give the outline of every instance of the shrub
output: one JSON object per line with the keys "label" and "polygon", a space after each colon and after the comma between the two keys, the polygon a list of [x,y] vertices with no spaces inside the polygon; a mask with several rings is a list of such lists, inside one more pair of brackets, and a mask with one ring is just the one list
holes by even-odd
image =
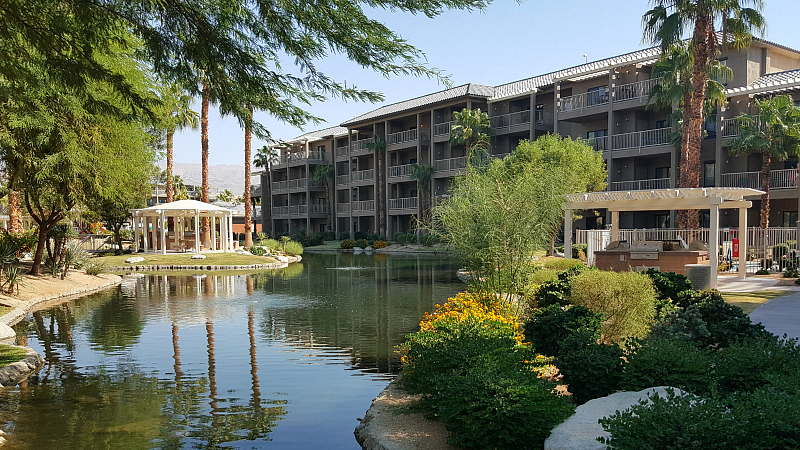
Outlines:
{"label": "shrub", "polygon": [[568,270],[577,266],[583,267],[584,265],[581,261],[577,259],[557,258],[549,258],[541,261],[541,266],[546,269],[552,269],[560,271]]}
{"label": "shrub", "polygon": [[659,321],[653,324],[650,336],[669,339],[698,342],[702,339],[710,338],[710,333],[706,324],[702,319],[702,316],[696,304],[689,307],[670,312],[661,317]]}
{"label": "shrub", "polygon": [[381,240],[377,240],[372,245],[374,249],[382,249],[387,247],[387,243],[385,241]]}
{"label": "shrub", "polygon": [[249,247],[248,251],[252,254],[256,256],[261,256],[265,255],[268,251],[267,249],[261,246],[254,246],[256,245]]}
{"label": "shrub", "polygon": [[711,336],[705,339],[701,338],[699,342],[704,345],[726,347],[735,342],[750,338],[767,339],[774,339],[773,335],[764,329],[763,325],[752,323],[749,317],[742,309],[737,306],[726,303],[721,297],[715,297],[696,304],[702,319],[705,323]]}
{"label": "shrub", "polygon": [[267,247],[271,253],[275,253],[279,251],[282,251],[282,244],[277,241],[278,240],[272,239],[264,239],[266,240],[262,241],[262,246]]}
{"label": "shrub", "polygon": [[285,246],[285,253],[289,255],[294,256],[301,255],[303,252],[303,247],[300,243],[293,241],[288,241]]}
{"label": "shrub", "polygon": [[592,399],[602,397],[619,390],[622,382],[622,365],[623,350],[615,344],[608,345],[597,343],[589,333],[576,333],[566,337],[560,344],[560,352],[554,361],[563,376],[563,381],[568,387],[574,401],[580,405]]}
{"label": "shrub", "polygon": [[356,242],[350,239],[345,239],[341,241],[340,242],[340,249],[350,249],[354,248]]}
{"label": "shrub", "polygon": [[645,273],[652,279],[658,298],[664,300],[668,299],[675,303],[679,302],[679,294],[685,291],[692,289],[691,283],[686,276],[672,272],[662,272],[652,269],[648,269]]}
{"label": "shrub", "polygon": [[648,333],[654,313],[655,292],[650,278],[646,275],[633,272],[624,272],[620,273],[595,270],[586,270],[570,278],[570,299],[573,304],[585,306],[594,312],[601,313],[605,320],[602,329],[604,341],[616,342],[628,337],[640,337]]}
{"label": "shrub", "polygon": [[751,339],[744,341],[738,342],[714,354],[714,371],[719,392],[724,395],[735,392],[752,391],[766,385],[786,388],[790,386],[795,393],[800,393],[800,348],[795,340],[759,339]]}
{"label": "shrub", "polygon": [[350,236],[349,232],[340,232],[340,239],[342,240],[346,240],[350,238]]}
{"label": "shrub", "polygon": [[684,291],[679,293],[678,298],[677,305],[683,308],[703,302],[711,300],[714,301],[721,301],[723,296],[715,289],[714,289],[700,291],[690,290]]}
{"label": "shrub", "polygon": [[358,231],[357,231],[355,232],[354,233],[354,240],[365,239],[369,236],[369,235],[370,234]]}
{"label": "shrub", "polygon": [[292,240],[299,243],[304,247],[307,247],[321,245],[324,243],[322,234],[318,233],[310,233],[306,234],[301,231],[301,233],[296,235],[292,236]]}
{"label": "shrub", "polygon": [[796,278],[800,277],[800,271],[798,271],[798,268],[791,266],[792,267],[787,267],[783,274],[784,278]]}
{"label": "shrub", "polygon": [[325,241],[330,241],[335,240],[335,233],[331,231],[328,231],[321,233],[322,239]]}
{"label": "shrub", "polygon": [[540,285],[547,281],[551,281],[558,280],[559,271],[554,269],[549,269],[539,268],[534,270],[528,278],[527,282],[531,284],[535,284]]}
{"label": "shrub", "polygon": [[362,248],[366,248],[368,245],[368,241],[367,243],[366,239],[359,239],[354,242],[354,247]]}
{"label": "shrub", "polygon": [[525,325],[525,337],[531,344],[534,350],[545,355],[556,356],[559,352],[558,343],[568,336],[577,333],[588,333],[594,341],[599,338],[600,323],[602,322],[602,316],[592,312],[583,306],[576,306],[566,309],[553,305],[536,312],[533,316]]}
{"label": "shrub", "polygon": [[397,232],[393,234],[392,241],[393,241],[398,244],[405,244],[407,239],[407,235],[401,232]]}
{"label": "shrub", "polygon": [[107,264],[103,261],[99,260],[95,258],[92,258],[84,264],[84,268],[85,272],[89,275],[98,275],[106,272],[108,268]]}
{"label": "shrub", "polygon": [[417,237],[415,233],[407,233],[406,239],[406,243],[411,244],[416,244],[417,242]]}
{"label": "shrub", "polygon": [[534,297],[537,307],[547,307],[554,305],[565,306],[569,304],[569,283],[561,280],[544,281],[535,292]]}
{"label": "shrub", "polygon": [[624,378],[622,389],[636,391],[656,386],[671,386],[694,392],[706,392],[709,388],[711,368],[711,363],[708,351],[699,349],[690,342],[677,340],[653,337],[629,341],[626,357],[628,362],[623,367]]}
{"label": "shrub", "polygon": [[438,237],[432,234],[425,234],[420,236],[420,243],[425,246],[429,247],[440,243],[441,239]]}
{"label": "shrub", "polygon": [[760,269],[754,274],[757,275],[770,275],[771,273],[772,272],[768,269]]}

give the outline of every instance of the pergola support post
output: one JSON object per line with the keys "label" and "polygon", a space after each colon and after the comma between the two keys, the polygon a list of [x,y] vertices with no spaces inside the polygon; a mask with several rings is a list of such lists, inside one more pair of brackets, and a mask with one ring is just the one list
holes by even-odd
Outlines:
{"label": "pergola support post", "polygon": [[136,253],[138,253],[139,249],[139,234],[140,218],[136,215],[134,215],[132,222],[132,223],[134,230],[134,248]]}
{"label": "pergola support post", "polygon": [[748,254],[747,217],[747,208],[742,206],[739,210],[739,257],[738,276],[741,280],[746,278],[747,259]]}
{"label": "pergola support post", "polygon": [[611,242],[619,240],[619,210],[611,211],[611,234],[610,238]]}
{"label": "pergola support post", "polygon": [[194,220],[195,228],[194,226],[195,248],[195,253],[200,255],[200,235],[199,237],[200,229],[200,212],[198,209],[195,214]]}
{"label": "pergola support post", "polygon": [[162,255],[166,255],[167,251],[167,226],[165,218],[165,213],[162,209],[160,216],[159,239],[161,247],[161,251]]}
{"label": "pergola support post", "polygon": [[565,209],[564,235],[564,258],[572,258],[572,209]]}
{"label": "pergola support post", "polygon": [[714,204],[710,206],[710,225],[709,248],[708,247],[710,262],[710,289],[717,289],[717,280],[719,264],[719,205]]}

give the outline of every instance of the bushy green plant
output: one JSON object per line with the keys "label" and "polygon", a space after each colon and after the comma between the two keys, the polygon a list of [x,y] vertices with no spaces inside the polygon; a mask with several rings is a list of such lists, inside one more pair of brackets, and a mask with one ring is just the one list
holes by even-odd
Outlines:
{"label": "bushy green plant", "polygon": [[288,241],[285,246],[285,253],[291,256],[295,256],[303,254],[303,247],[300,243],[293,241]]}
{"label": "bushy green plant", "polygon": [[261,242],[261,245],[267,248],[268,248],[271,253],[275,253],[282,250],[282,244],[277,241],[278,240],[272,239],[265,239],[265,240]]}
{"label": "bushy green plant", "polygon": [[251,246],[248,250],[251,254],[257,256],[261,256],[265,255],[268,251],[267,249],[262,246],[258,246],[254,245],[255,246]]}
{"label": "bushy green plant", "polygon": [[679,293],[692,289],[691,283],[688,278],[684,275],[671,272],[661,272],[653,269],[649,269],[643,273],[651,277],[656,292],[659,299],[668,299],[675,303],[679,302]]}
{"label": "bushy green plant", "polygon": [[711,300],[716,301],[722,301],[722,296],[718,290],[714,289],[709,289],[707,290],[698,291],[692,290],[688,290],[678,293],[677,306],[685,308],[685,307],[707,301]]}
{"label": "bushy green plant", "polygon": [[725,302],[721,297],[715,297],[696,304],[698,309],[711,335],[706,339],[699,339],[702,345],[726,347],[741,340],[754,338],[759,339],[773,339],[773,335],[764,329],[763,325],[752,323],[748,315],[739,307]]}
{"label": "bushy green plant", "polygon": [[340,234],[339,238],[342,240],[346,240],[350,238],[350,233],[348,232],[340,232]]}
{"label": "bushy green plant", "polygon": [[325,241],[330,241],[335,240],[335,233],[332,231],[328,231],[321,233],[322,239]]}
{"label": "bushy green plant", "polygon": [[92,258],[84,264],[84,268],[85,272],[89,275],[98,275],[107,272],[108,268],[107,264],[103,261],[96,258]]}
{"label": "bushy green plant", "polygon": [[796,278],[800,277],[800,272],[797,267],[792,266],[786,268],[783,274],[784,278]]}
{"label": "bushy green plant", "polygon": [[392,241],[398,244],[405,244],[407,240],[407,237],[406,233],[401,232],[397,232],[393,234]]}
{"label": "bushy green plant", "polygon": [[620,389],[622,378],[623,351],[618,345],[614,344],[609,345],[596,342],[590,333],[576,333],[568,336],[560,342],[560,352],[554,361],[563,376],[563,381],[568,387],[574,401],[580,405],[592,399],[606,396]]}
{"label": "bushy green plant", "polygon": [[376,249],[382,249],[387,247],[387,243],[386,242],[381,240],[376,240],[372,245],[373,248]]}
{"label": "bushy green plant", "polygon": [[23,275],[22,271],[19,267],[8,265],[3,270],[3,281],[2,285],[6,293],[13,295],[15,292],[19,293],[19,286],[24,283],[22,281]]}
{"label": "bushy green plant", "polygon": [[535,302],[537,307],[548,307],[552,305],[565,306],[569,304],[569,284],[567,281],[557,280],[543,282],[534,293]]}
{"label": "bushy green plant", "polygon": [[435,235],[431,234],[424,234],[420,235],[420,243],[426,247],[430,247],[437,244],[441,242],[441,239]]}
{"label": "bushy green plant", "polygon": [[608,342],[618,342],[628,337],[642,337],[649,331],[651,322],[654,316],[655,293],[650,276],[634,272],[615,272],[595,270],[585,270],[570,278],[570,300],[572,304],[584,306],[595,312],[602,314],[605,320],[602,329],[603,339]]}
{"label": "bushy green plant", "polygon": [[568,270],[577,267],[584,267],[584,265],[581,261],[577,259],[559,258],[549,258],[540,261],[541,267],[545,269],[550,269],[560,271]]}
{"label": "bushy green plant", "polygon": [[359,239],[354,242],[354,247],[361,248],[366,248],[368,245],[368,243],[366,239]]}
{"label": "bushy green plant", "polygon": [[[573,244],[571,253],[573,259],[579,259],[581,256],[582,252],[585,258],[588,248],[588,244]],[[565,252],[565,246],[559,246],[554,249],[561,254]]]}
{"label": "bushy green plant", "polygon": [[626,363],[623,370],[624,375],[623,390],[637,391],[656,386],[670,386],[693,392],[705,392],[709,389],[712,366],[708,351],[700,349],[688,341],[652,337],[627,341]]}
{"label": "bushy green plant", "polygon": [[772,272],[768,269],[758,269],[760,270],[756,271],[755,275],[770,275],[771,273]]}
{"label": "bushy green plant", "polygon": [[547,281],[553,281],[558,280],[559,271],[554,269],[536,268],[538,269],[533,270],[528,278],[527,283],[532,284],[540,285]]}
{"label": "bushy green plant", "polygon": [[653,324],[651,328],[651,336],[659,338],[697,342],[710,337],[710,332],[696,304],[685,308],[680,308],[670,312],[660,317],[658,321]]}
{"label": "bushy green plant", "polygon": [[363,232],[358,231],[354,232],[354,240],[365,239],[367,239],[369,235],[370,234]]}
{"label": "bushy green plant", "polygon": [[89,260],[90,256],[88,252],[83,247],[79,241],[71,241],[66,244],[65,248],[64,257],[62,261],[62,268],[61,277],[63,280],[71,267],[78,269],[82,268],[85,263]]}
{"label": "bushy green plant", "polygon": [[350,239],[343,239],[340,243],[340,249],[353,249],[355,245],[355,241],[354,241]]}
{"label": "bushy green plant", "polygon": [[550,356],[556,356],[559,352],[559,342],[571,335],[577,333],[588,333],[594,341],[599,338],[600,325],[602,321],[602,316],[582,306],[575,306],[565,309],[555,304],[534,313],[524,327],[526,340],[531,343],[534,350],[539,353]]}

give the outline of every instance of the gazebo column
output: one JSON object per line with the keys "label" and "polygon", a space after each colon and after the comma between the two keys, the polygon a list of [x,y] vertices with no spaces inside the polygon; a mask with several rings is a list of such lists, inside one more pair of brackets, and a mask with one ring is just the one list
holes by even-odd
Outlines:
{"label": "gazebo column", "polygon": [[140,218],[136,215],[135,214],[132,221],[132,225],[134,229],[134,248],[136,253],[138,253],[139,249],[139,236]]}
{"label": "gazebo column", "polygon": [[572,258],[572,209],[565,209],[564,234],[564,258]]}
{"label": "gazebo column", "polygon": [[149,237],[148,222],[149,218],[146,216],[142,218],[143,245],[144,253],[148,252],[149,248],[148,249],[149,241]]}
{"label": "gazebo column", "polygon": [[200,238],[199,234],[200,228],[200,219],[199,215],[200,215],[199,211],[196,211],[194,219],[194,225],[195,249],[195,253],[198,254],[200,253]]}
{"label": "gazebo column", "polygon": [[619,240],[619,210],[611,211],[611,234],[610,238],[611,242]]}
{"label": "gazebo column", "polygon": [[228,232],[227,234],[228,228],[228,224],[227,215],[224,215],[221,219],[221,234],[220,238],[221,242],[221,248],[224,253],[228,252],[228,238],[227,240]]}
{"label": "gazebo column", "polygon": [[709,243],[710,273],[710,289],[717,289],[717,279],[719,264],[719,204],[712,204],[710,207],[710,230]]}
{"label": "gazebo column", "polygon": [[216,229],[217,225],[217,217],[212,215],[210,218],[211,222],[211,247],[212,251],[216,251],[217,249],[217,239],[216,235],[217,233]]}
{"label": "gazebo column", "polygon": [[739,259],[738,276],[741,280],[746,278],[746,271],[748,250],[747,243],[747,207],[739,207]]}
{"label": "gazebo column", "polygon": [[177,217],[173,217],[172,224],[173,224],[174,242],[174,246],[176,250],[180,248],[180,243],[179,228],[178,219],[180,219],[176,216]]}
{"label": "gazebo column", "polygon": [[167,249],[167,227],[166,220],[165,211],[162,210],[161,212],[159,232],[159,238],[161,246],[161,251],[162,255],[166,255]]}
{"label": "gazebo column", "polygon": [[227,238],[229,243],[229,247],[230,251],[234,251],[233,236],[233,217],[231,212],[228,217],[229,225],[228,230],[228,234]]}

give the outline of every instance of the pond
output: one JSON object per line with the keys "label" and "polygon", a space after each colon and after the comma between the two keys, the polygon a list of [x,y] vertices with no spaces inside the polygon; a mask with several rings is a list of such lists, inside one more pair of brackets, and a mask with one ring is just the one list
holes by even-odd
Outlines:
{"label": "pond", "polygon": [[282,270],[249,274],[143,275],[126,277],[121,286],[29,315],[15,327],[20,342],[28,344],[47,358],[47,365],[21,387],[0,391],[0,424],[6,432],[9,447],[17,449],[265,448],[286,449],[359,449],[352,432],[372,400],[400,368],[396,347],[407,333],[417,330],[422,314],[464,287],[456,280],[457,261],[449,257],[333,254],[307,254],[303,261]]}

